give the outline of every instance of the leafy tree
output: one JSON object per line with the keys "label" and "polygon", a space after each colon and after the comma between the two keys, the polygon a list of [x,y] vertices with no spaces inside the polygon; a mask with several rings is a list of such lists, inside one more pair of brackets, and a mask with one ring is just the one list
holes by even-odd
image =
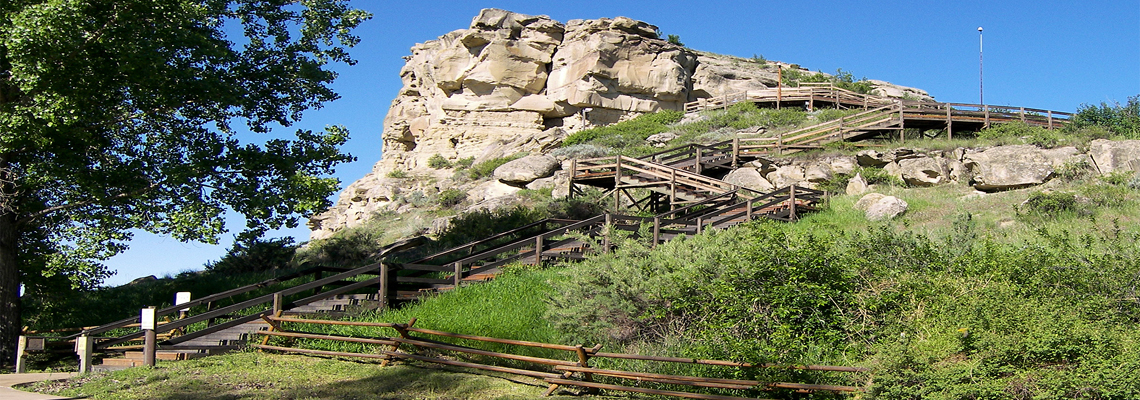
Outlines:
{"label": "leafy tree", "polygon": [[213,244],[224,231],[223,214],[231,208],[249,219],[243,238],[258,237],[265,229],[297,225],[298,216],[315,213],[329,206],[327,198],[339,184],[328,176],[335,165],[353,159],[338,149],[348,139],[346,130],[331,126],[326,132],[298,131],[294,140],[272,139],[260,144],[240,142],[234,134],[240,124],[256,134],[291,125],[307,110],[338,97],[328,86],[337,75],[327,68],[334,63],[354,64],[346,50],[359,41],[350,31],[371,15],[347,7],[344,0],[306,0],[301,2],[258,0],[8,0],[0,3],[0,303],[0,363],[11,362],[20,320],[18,291],[22,281],[29,296],[46,296],[61,283],[76,288],[94,285],[110,273],[98,262],[125,249],[133,228]]}
{"label": "leafy tree", "polygon": [[1140,138],[1140,95],[1130,97],[1124,106],[1118,103],[1110,104],[1102,102],[1099,106],[1084,104],[1079,107],[1077,112],[1072,118],[1072,127],[1077,128],[1082,128],[1099,126],[1107,129],[1116,135],[1130,139]]}

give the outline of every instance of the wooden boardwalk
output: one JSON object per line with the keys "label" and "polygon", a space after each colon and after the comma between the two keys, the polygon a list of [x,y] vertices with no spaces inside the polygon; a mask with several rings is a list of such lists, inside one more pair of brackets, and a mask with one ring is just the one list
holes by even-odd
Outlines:
{"label": "wooden boardwalk", "polygon": [[[766,108],[797,107],[811,111],[821,107],[874,110],[883,115],[898,114],[873,124],[868,124],[864,121],[850,121],[845,125],[827,122],[788,134],[763,138],[754,140],[768,143],[771,148],[796,150],[798,146],[818,146],[832,141],[858,139],[872,133],[878,134],[910,128],[923,129],[945,129],[951,138],[955,131],[977,131],[995,124],[1017,122],[1051,129],[1063,126],[1073,114],[1065,112],[1021,107],[1010,107],[964,103],[951,103],[894,99],[881,96],[861,94],[831,86],[812,85],[800,87],[771,89],[740,92],[686,103],[684,108],[686,113],[723,109],[737,103],[750,102]],[[837,140],[830,137],[814,140],[805,140],[780,137],[798,135],[813,131],[820,137],[831,131],[820,131],[826,126],[841,135]]]}

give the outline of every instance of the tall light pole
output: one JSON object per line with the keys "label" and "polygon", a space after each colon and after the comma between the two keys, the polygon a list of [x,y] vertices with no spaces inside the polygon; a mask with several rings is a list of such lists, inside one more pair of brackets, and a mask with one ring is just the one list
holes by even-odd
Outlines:
{"label": "tall light pole", "polygon": [[979,38],[979,102],[981,105],[985,105],[984,98],[983,61],[983,34],[982,36],[983,28],[978,26]]}

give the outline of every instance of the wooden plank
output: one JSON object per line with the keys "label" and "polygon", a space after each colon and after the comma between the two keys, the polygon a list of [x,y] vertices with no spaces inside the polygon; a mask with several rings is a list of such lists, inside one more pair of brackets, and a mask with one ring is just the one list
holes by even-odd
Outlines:
{"label": "wooden plank", "polygon": [[393,328],[398,324],[388,323],[364,322],[350,321],[328,320],[306,319],[283,317],[278,317],[268,316],[266,318],[274,321],[285,322],[319,324],[330,325],[356,326],[373,327],[382,327]]}
{"label": "wooden plank", "polygon": [[717,395],[703,394],[675,391],[653,389],[623,386],[590,382],[586,382],[556,378],[548,378],[544,381],[553,384],[568,386],[576,386],[609,390],[632,392],[647,394],[707,400],[766,400],[764,399],[759,399]]}
{"label": "wooden plank", "polygon": [[549,379],[562,377],[560,374],[551,373],[504,367],[492,366],[481,364],[448,360],[429,357],[411,354],[382,351],[380,353],[394,357],[409,359],[446,365],[508,373],[518,375]]}
{"label": "wooden plank", "polygon": [[578,372],[587,372],[602,375],[633,379],[640,378],[668,379],[676,381],[685,381],[726,384],[740,386],[747,386],[741,389],[747,389],[761,384],[761,382],[753,380],[744,380],[720,378],[712,378],[661,374],[612,370],[575,366],[555,366],[556,370],[560,370]]}
{"label": "wooden plank", "polygon": [[488,351],[474,348],[454,346],[449,344],[444,344],[437,342],[433,342],[402,338],[394,338],[393,341],[423,347],[434,348],[439,350],[443,350],[471,354],[508,359],[546,365],[561,366],[573,366],[578,364],[576,362],[518,355],[506,353]]}
{"label": "wooden plank", "polygon": [[506,339],[472,335],[468,335],[427,329],[420,328],[408,327],[407,331],[448,337],[487,342],[516,345],[530,347],[569,351],[576,351],[576,347],[572,346],[560,345],[526,341]]}
{"label": "wooden plank", "polygon": [[674,357],[650,356],[615,353],[606,353],[600,352],[593,355],[593,357],[598,357],[668,362],[686,363],[708,365],[748,367],[783,368],[788,369],[830,371],[847,372],[868,372],[869,368],[859,367],[833,366],[817,365],[789,365],[767,364],[756,364],[717,360],[708,360]]}
{"label": "wooden plank", "polygon": [[334,335],[318,334],[282,331],[262,331],[256,333],[261,335],[297,338],[317,339],[368,344],[389,345],[394,345],[398,344],[397,340],[388,338],[381,339],[377,338],[360,338]]}

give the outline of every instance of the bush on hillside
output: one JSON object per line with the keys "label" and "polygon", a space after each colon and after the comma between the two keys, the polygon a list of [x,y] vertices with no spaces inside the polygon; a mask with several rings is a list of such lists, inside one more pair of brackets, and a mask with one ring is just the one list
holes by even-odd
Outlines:
{"label": "bush on hillside", "polygon": [[662,111],[648,114],[644,114],[630,120],[610,125],[585,129],[574,133],[565,138],[562,144],[564,148],[582,144],[590,144],[614,149],[625,154],[630,150],[635,150],[639,147],[646,148],[651,148],[645,143],[645,139],[654,134],[665,132],[669,127],[682,119],[683,115],[682,111]]}
{"label": "bush on hillside", "polygon": [[1127,139],[1140,139],[1140,96],[1131,96],[1124,105],[1118,103],[1110,104],[1103,102],[1098,106],[1085,104],[1079,107],[1076,114],[1072,116],[1070,126],[1076,129],[1092,127],[1104,127],[1119,137]]}

